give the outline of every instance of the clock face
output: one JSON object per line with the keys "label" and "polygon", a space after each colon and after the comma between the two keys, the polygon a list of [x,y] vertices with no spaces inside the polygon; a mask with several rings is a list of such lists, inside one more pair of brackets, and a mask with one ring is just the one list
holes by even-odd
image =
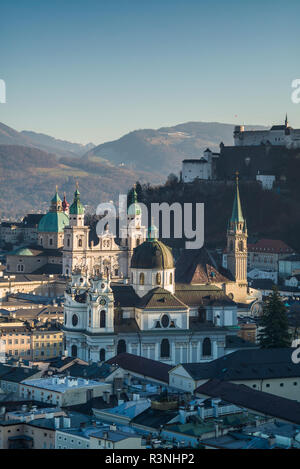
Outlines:
{"label": "clock face", "polygon": [[103,297],[100,301],[100,303],[102,306],[106,304],[106,301]]}

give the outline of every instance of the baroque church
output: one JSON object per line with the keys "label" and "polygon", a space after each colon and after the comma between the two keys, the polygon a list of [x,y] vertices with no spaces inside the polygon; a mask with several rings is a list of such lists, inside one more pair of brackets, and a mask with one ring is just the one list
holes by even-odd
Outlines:
{"label": "baroque church", "polygon": [[42,217],[38,225],[37,244],[32,244],[18,249],[7,255],[7,272],[29,274],[60,274],[69,277],[74,269],[83,266],[88,269],[89,275],[106,273],[108,268],[111,279],[127,278],[130,274],[130,263],[134,248],[146,240],[146,228],[141,225],[141,211],[137,201],[137,194],[134,188],[128,213],[127,222],[128,227],[127,234],[122,240],[120,245],[116,244],[114,236],[107,227],[99,236],[97,244],[90,240],[91,228],[84,223],[84,216],[85,210],[80,199],[80,193],[77,186],[73,202],[70,207],[64,196],[63,202],[58,194],[57,189],[50,205],[49,212]]}
{"label": "baroque church", "polygon": [[[249,303],[256,299],[248,289],[247,278],[247,231],[246,222],[243,218],[237,177],[233,208],[227,231],[228,269],[219,269],[205,246],[199,250],[184,251],[175,265],[171,249],[158,240],[156,227],[152,225],[148,231],[146,241],[135,243],[128,270],[128,277],[122,281],[113,281],[110,268],[90,274],[90,267],[76,268],[73,272],[65,293],[64,316],[64,328],[65,348],[68,355],[95,362],[107,360],[120,353],[126,352],[172,364],[207,361],[220,357],[229,351],[229,343],[236,342],[236,348],[246,345],[237,337],[237,302]],[[133,212],[129,209],[131,220],[137,217],[137,227],[140,227],[140,209],[136,199]],[[78,227],[79,221],[74,217],[73,223]]]}

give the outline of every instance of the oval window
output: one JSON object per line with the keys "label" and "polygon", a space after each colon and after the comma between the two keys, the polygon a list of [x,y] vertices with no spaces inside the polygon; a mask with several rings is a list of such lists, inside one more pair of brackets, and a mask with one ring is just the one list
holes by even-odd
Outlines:
{"label": "oval window", "polygon": [[76,314],[75,313],[72,317],[72,325],[75,327],[78,323],[78,318]]}
{"label": "oval window", "polygon": [[165,328],[169,326],[169,316],[167,315],[163,315],[161,321],[162,326]]}

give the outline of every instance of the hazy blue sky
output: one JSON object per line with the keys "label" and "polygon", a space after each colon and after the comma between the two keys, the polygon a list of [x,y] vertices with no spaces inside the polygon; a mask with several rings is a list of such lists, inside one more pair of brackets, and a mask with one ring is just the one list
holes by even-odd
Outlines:
{"label": "hazy blue sky", "polygon": [[0,0],[0,78],[7,82],[7,104],[0,104],[0,121],[17,129],[33,130],[74,141],[99,143],[117,138],[129,131],[140,128],[154,128],[190,121],[215,121],[231,123],[270,124],[283,121],[286,110],[293,127],[300,127],[300,104],[296,105],[291,102],[291,81],[300,77],[300,1],[253,0],[78,0]]}

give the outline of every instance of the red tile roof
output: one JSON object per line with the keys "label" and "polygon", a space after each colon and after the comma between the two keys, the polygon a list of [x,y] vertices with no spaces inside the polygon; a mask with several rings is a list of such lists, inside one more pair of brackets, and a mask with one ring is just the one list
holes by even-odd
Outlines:
{"label": "red tile roof", "polygon": [[268,252],[272,253],[285,254],[283,253],[289,254],[294,252],[292,248],[291,248],[284,242],[280,240],[264,239],[260,239],[257,243],[253,244],[248,244],[248,251],[251,252]]}

